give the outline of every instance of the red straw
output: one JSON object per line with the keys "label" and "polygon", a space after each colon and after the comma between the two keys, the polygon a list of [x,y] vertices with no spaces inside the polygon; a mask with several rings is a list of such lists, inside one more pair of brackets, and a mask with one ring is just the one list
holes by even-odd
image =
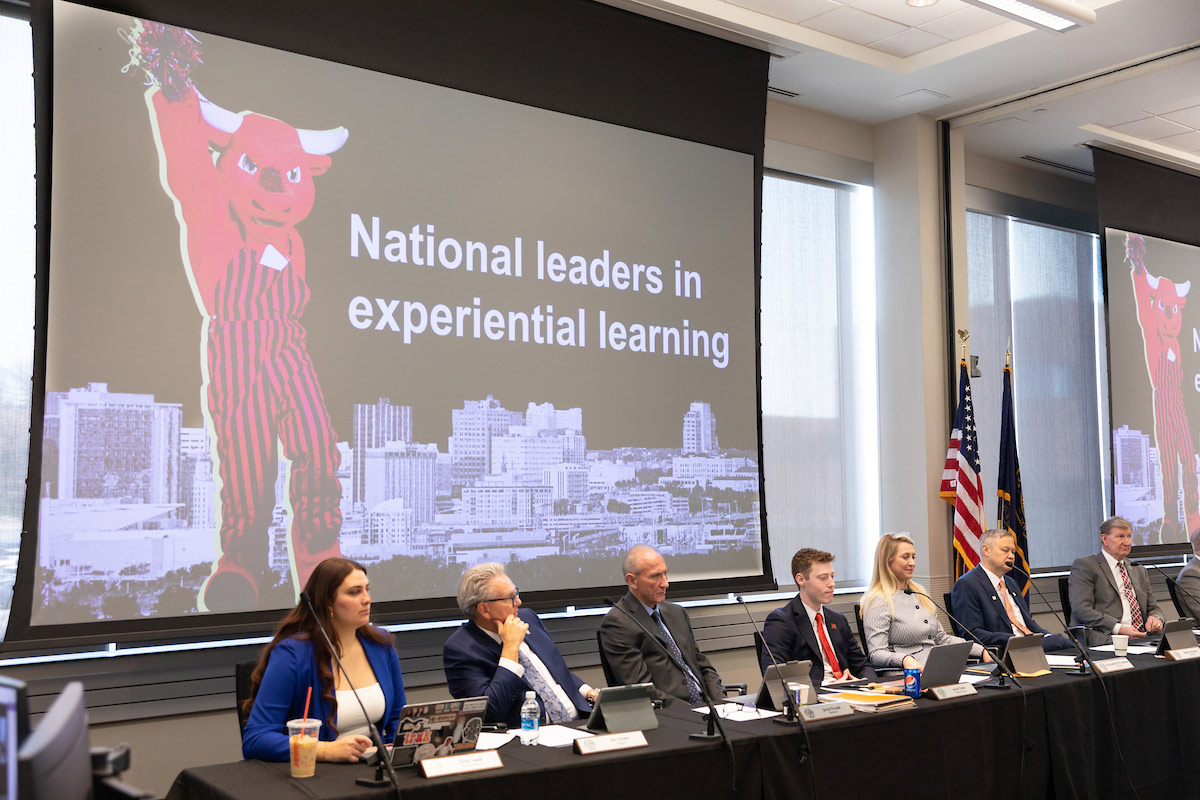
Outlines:
{"label": "red straw", "polygon": [[302,718],[307,721],[310,702],[311,701],[312,689],[311,685],[310,685],[307,692],[305,709]]}

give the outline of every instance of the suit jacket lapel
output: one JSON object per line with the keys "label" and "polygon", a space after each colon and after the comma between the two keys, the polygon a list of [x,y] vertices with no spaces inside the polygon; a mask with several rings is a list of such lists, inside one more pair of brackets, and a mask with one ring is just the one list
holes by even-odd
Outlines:
{"label": "suit jacket lapel", "polygon": [[981,566],[977,566],[978,574],[977,579],[986,597],[989,597],[1000,619],[1011,623],[1003,604],[1003,600],[998,594],[998,589],[996,585],[991,584],[991,576]]}
{"label": "suit jacket lapel", "polygon": [[817,635],[809,618],[806,607],[800,598],[796,598],[794,602],[798,605],[792,610],[795,617],[795,624],[802,638],[811,651],[823,660],[823,655]]}
{"label": "suit jacket lapel", "polygon": [[1123,593],[1123,587],[1118,586],[1113,571],[1103,553],[1096,556],[1101,573],[1106,577],[1108,583],[1117,596],[1118,600]]}

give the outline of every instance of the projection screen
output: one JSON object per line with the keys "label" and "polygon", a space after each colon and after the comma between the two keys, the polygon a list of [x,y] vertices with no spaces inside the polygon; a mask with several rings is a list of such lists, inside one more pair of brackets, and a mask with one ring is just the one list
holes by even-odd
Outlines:
{"label": "projection screen", "polygon": [[369,565],[375,602],[422,601],[413,607],[447,608],[463,566],[487,560],[506,561],[521,590],[565,597],[620,583],[620,555],[642,541],[668,554],[673,579],[765,584],[756,359],[756,156],[475,94],[66,2],[54,2],[53,127],[43,433],[29,631],[82,624],[266,611],[289,607],[317,561],[338,552]]}

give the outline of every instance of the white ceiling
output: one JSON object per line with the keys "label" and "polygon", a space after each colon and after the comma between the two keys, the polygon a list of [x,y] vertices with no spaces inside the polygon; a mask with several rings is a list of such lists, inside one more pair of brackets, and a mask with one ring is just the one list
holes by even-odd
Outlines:
{"label": "white ceiling", "polygon": [[764,48],[775,54],[770,69],[770,86],[798,95],[783,101],[873,125],[920,111],[963,128],[967,150],[1013,162],[1025,155],[1090,170],[1090,153],[1077,145],[1090,141],[1107,141],[1200,171],[1200,0],[1078,0],[1096,11],[1097,22],[1059,34],[1029,27],[958,0],[939,0],[934,6],[911,8],[902,0],[604,0],[620,7]]}

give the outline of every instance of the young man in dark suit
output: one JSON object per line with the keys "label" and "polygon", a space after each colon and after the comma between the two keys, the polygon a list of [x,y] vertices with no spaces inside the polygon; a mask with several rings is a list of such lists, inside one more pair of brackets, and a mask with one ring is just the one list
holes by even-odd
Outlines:
{"label": "young man in dark suit", "polygon": [[771,612],[763,626],[764,647],[759,666],[764,672],[771,663],[771,654],[779,664],[792,660],[812,660],[811,677],[813,686],[875,677],[875,673],[852,634],[850,625],[842,614],[827,607],[834,597],[835,581],[832,553],[804,547],[793,556],[791,567],[799,592],[787,605]]}

